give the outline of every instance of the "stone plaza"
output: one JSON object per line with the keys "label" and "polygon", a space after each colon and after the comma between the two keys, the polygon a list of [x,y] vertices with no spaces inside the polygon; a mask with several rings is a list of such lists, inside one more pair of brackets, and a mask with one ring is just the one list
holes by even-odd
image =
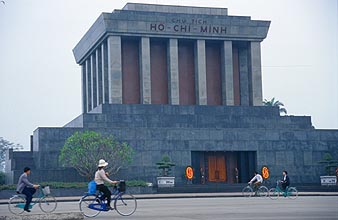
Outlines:
{"label": "stone plaza", "polygon": [[6,169],[8,183],[15,182],[25,166],[32,166],[34,181],[84,181],[72,168],[63,168],[58,159],[65,140],[77,131],[93,130],[106,135],[113,134],[119,141],[125,141],[133,147],[136,153],[132,164],[120,172],[118,179],[137,179],[155,183],[158,172],[156,164],[165,154],[169,155],[175,164],[174,173],[177,185],[185,184],[184,169],[189,165],[193,167],[195,172],[194,184],[209,183],[236,183],[236,170],[238,170],[239,182],[247,182],[256,170],[260,171],[263,166],[269,167],[271,180],[280,178],[282,170],[288,170],[293,183],[319,184],[319,176],[325,171],[319,162],[327,151],[338,159],[338,130],[314,129],[309,116],[281,116],[277,107],[262,106],[261,42],[267,37],[270,21],[253,20],[247,16],[229,16],[226,8],[214,8],[156,5],[128,3],[123,9],[101,14],[73,50],[76,62],[82,67],[82,114],[63,127],[40,127],[35,130],[31,139],[31,150],[27,152],[9,152]]}

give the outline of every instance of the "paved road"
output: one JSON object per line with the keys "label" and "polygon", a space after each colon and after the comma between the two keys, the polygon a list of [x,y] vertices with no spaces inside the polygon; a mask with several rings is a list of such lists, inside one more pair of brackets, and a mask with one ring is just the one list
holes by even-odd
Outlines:
{"label": "paved road", "polygon": [[[138,200],[138,208],[134,215],[127,217],[120,216],[114,211],[103,213],[96,217],[95,220],[122,219],[159,220],[206,220],[204,219],[217,220],[231,219],[240,220],[245,219],[270,220],[281,219],[279,220],[301,219],[312,220],[316,219],[325,220],[338,220],[338,196],[307,196],[305,197],[299,197],[295,200],[291,200],[287,198],[280,198],[277,200],[271,200],[268,198],[243,198],[239,197],[233,198],[198,198],[164,199],[142,199]],[[58,204],[57,212],[78,212],[78,202],[63,202]],[[1,215],[10,215],[6,205],[0,205],[0,211]],[[33,207],[33,213],[41,213],[38,207]]]}

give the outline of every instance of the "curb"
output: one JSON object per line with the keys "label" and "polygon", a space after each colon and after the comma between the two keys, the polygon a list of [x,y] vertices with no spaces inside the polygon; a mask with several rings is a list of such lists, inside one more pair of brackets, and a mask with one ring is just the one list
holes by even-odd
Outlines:
{"label": "curb", "polygon": [[[191,198],[219,198],[230,197],[228,198],[235,197],[243,197],[242,193],[191,193],[169,194],[135,194],[136,199],[172,199]],[[298,196],[302,197],[305,196],[338,196],[338,192],[299,192]],[[78,202],[81,198],[81,196],[74,196],[72,197],[56,197],[58,203],[59,202]],[[8,204],[8,199],[6,200],[0,200],[0,205],[7,204]]]}
{"label": "curb", "polygon": [[[192,198],[234,198],[243,197],[242,193],[209,193],[211,194],[203,193],[184,193],[180,194],[147,194],[133,195],[138,199],[173,199]],[[320,193],[312,192],[314,193],[307,192],[309,193],[300,193],[297,195],[303,197],[314,196],[338,196],[338,192],[336,193]],[[79,201],[81,197],[59,197],[58,199],[57,197],[57,201],[64,202],[75,202]]]}
{"label": "curb", "polygon": [[74,212],[70,213],[62,213],[44,214],[30,214],[22,216],[0,216],[0,220],[47,220],[45,219],[52,220],[80,220],[84,219],[84,216],[79,212]]}

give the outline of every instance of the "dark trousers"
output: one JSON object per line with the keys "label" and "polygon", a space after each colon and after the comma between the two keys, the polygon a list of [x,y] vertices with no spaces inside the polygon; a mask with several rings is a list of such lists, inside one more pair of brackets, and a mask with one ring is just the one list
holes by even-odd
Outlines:
{"label": "dark trousers", "polygon": [[26,203],[24,208],[25,210],[29,209],[29,206],[32,200],[33,195],[36,191],[36,189],[35,188],[31,188],[25,187],[22,192],[22,194],[26,195]]}
{"label": "dark trousers", "polygon": [[101,192],[103,193],[103,199],[104,197],[107,201],[107,206],[110,207],[111,197],[111,193],[107,186],[103,185],[105,184],[99,184],[101,185],[97,185],[97,189]]}
{"label": "dark trousers", "polygon": [[282,190],[284,190],[284,192],[289,185],[286,183],[282,182],[281,185]]}

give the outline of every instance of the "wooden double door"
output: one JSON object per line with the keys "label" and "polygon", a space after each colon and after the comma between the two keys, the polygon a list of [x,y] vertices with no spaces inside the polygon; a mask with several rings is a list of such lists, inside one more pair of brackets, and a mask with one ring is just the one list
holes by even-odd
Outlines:
{"label": "wooden double door", "polygon": [[213,154],[208,154],[207,158],[208,160],[208,177],[210,182],[226,182],[227,173],[226,172],[226,164],[225,155],[221,153],[217,153]]}

